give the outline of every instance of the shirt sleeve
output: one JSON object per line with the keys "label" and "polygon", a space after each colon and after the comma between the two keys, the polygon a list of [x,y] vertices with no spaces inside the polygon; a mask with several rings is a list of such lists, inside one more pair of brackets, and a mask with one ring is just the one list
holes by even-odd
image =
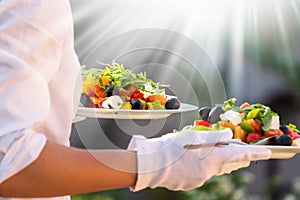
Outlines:
{"label": "shirt sleeve", "polygon": [[34,132],[34,127],[45,119],[50,109],[50,97],[48,83],[59,66],[61,43],[44,27],[51,26],[51,22],[43,27],[36,23],[36,19],[43,13],[40,9],[42,8],[41,1],[33,1],[17,0],[15,1],[3,0],[0,7],[0,104],[0,183],[12,176],[30,164],[38,157],[46,142],[46,138],[43,134]]}

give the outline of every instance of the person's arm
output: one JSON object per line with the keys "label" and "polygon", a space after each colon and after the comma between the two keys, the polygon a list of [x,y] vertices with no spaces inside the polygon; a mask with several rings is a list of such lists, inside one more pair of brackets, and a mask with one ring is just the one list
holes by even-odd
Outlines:
{"label": "person's arm", "polygon": [[134,185],[136,181],[136,155],[135,153],[123,150],[86,150],[67,147],[50,142],[47,143],[40,155],[35,161],[23,170],[0,184],[0,196],[7,197],[43,197],[69,195],[105,190],[130,187]]}

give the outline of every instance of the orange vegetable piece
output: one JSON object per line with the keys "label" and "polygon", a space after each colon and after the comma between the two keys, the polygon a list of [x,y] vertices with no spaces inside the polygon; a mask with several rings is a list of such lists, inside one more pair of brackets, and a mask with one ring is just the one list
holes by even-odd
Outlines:
{"label": "orange vegetable piece", "polygon": [[99,98],[97,97],[90,97],[90,100],[94,103],[92,104],[97,105],[99,100]]}
{"label": "orange vegetable piece", "polygon": [[235,129],[235,127],[231,122],[225,121],[221,121],[217,122],[220,123],[218,124],[225,128],[228,128]]}
{"label": "orange vegetable piece", "polygon": [[255,131],[260,133],[262,130],[263,122],[260,120],[249,119],[248,122],[254,129]]}
{"label": "orange vegetable piece", "polygon": [[158,94],[154,95],[150,95],[148,98],[148,102],[152,102],[159,101],[161,105],[165,105],[167,101],[167,98],[166,97],[162,95],[156,95]]}
{"label": "orange vegetable piece", "polygon": [[100,98],[101,97],[105,97],[105,93],[107,92],[98,85],[96,85],[95,88],[95,95]]}
{"label": "orange vegetable piece", "polygon": [[244,142],[248,141],[247,140],[247,135],[246,131],[243,130],[240,126],[236,126],[235,128],[234,126],[234,134],[233,138],[235,138],[239,139]]}
{"label": "orange vegetable piece", "polygon": [[109,77],[107,76],[101,76],[101,81],[103,86],[105,87],[110,81]]}

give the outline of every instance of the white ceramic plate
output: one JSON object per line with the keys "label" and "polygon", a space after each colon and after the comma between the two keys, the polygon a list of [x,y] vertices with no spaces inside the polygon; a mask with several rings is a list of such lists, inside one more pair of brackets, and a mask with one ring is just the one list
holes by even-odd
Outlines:
{"label": "white ceramic plate", "polygon": [[[250,145],[246,144],[248,146],[250,146],[258,148],[266,148],[271,150],[272,152],[271,159],[289,159],[293,157],[297,154],[300,153],[300,146],[287,146],[263,145]],[[183,146],[188,149],[192,149],[203,148],[203,145],[205,145],[205,144],[187,144]],[[242,145],[242,147],[246,143],[240,144],[240,141],[234,142],[232,140],[229,145]],[[208,148],[216,145],[218,143],[208,143],[210,144],[206,144]],[[225,142],[225,144],[229,144],[227,143]]]}
{"label": "white ceramic plate", "polygon": [[[300,146],[283,146],[265,145],[260,145],[263,147],[270,149],[272,151],[272,155],[271,158],[274,159],[288,159],[294,157],[296,154],[300,153]],[[257,147],[260,147],[258,144]]]}
{"label": "white ceramic plate", "polygon": [[198,107],[194,105],[183,103],[182,102],[179,109],[156,110],[134,110],[112,109],[104,109],[94,108],[82,107],[78,107],[77,114],[75,115],[80,116],[94,118],[116,119],[157,119],[169,117],[171,114],[187,112],[198,110]]}

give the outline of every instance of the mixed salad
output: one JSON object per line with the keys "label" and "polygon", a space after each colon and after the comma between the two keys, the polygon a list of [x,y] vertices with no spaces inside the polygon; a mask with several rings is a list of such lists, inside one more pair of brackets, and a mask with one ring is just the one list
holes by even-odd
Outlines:
{"label": "mixed salad", "polygon": [[233,132],[233,137],[247,143],[251,144],[274,145],[295,146],[299,146],[300,142],[300,132],[294,124],[280,124],[280,119],[278,114],[271,110],[271,108],[260,103],[254,104],[250,104],[246,102],[239,106],[236,105],[237,98],[232,98],[212,108],[208,107],[202,107],[199,111],[200,119],[194,121],[194,125],[190,129],[197,130],[204,130],[219,129],[230,128]]}
{"label": "mixed salad", "polygon": [[106,64],[104,69],[98,68],[87,68],[86,66],[82,66],[82,89],[81,102],[84,106],[88,107],[110,109],[125,109],[132,110],[130,109],[143,110],[154,110],[177,109],[180,107],[180,102],[178,98],[174,96],[170,97],[165,94],[165,89],[166,85],[161,85],[146,77],[146,72],[135,73],[128,69],[125,69],[124,65],[114,62],[110,64]]}

